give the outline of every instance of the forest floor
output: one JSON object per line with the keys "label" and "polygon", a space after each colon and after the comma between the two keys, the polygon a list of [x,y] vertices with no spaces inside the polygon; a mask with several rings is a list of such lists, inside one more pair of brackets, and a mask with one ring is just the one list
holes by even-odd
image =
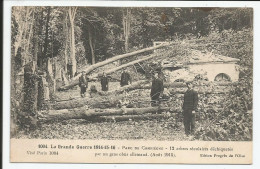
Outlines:
{"label": "forest floor", "polygon": [[39,128],[33,131],[28,132],[22,131],[17,134],[17,138],[44,139],[95,139],[118,140],[116,139],[125,140],[172,140],[178,141],[187,140],[194,140],[193,136],[186,136],[184,133],[183,123],[179,122],[176,125],[171,118],[167,119],[141,120],[133,120],[114,122],[92,122],[85,120],[81,119],[73,119],[54,123],[44,124]]}

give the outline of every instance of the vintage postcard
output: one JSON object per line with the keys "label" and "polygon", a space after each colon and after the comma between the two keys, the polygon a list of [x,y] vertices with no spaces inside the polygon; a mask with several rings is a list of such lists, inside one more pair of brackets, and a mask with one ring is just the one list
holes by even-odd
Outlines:
{"label": "vintage postcard", "polygon": [[253,114],[253,8],[232,8],[130,7],[66,6],[12,6],[11,19],[11,87],[10,162],[94,163],[165,163],[188,164],[252,164]]}

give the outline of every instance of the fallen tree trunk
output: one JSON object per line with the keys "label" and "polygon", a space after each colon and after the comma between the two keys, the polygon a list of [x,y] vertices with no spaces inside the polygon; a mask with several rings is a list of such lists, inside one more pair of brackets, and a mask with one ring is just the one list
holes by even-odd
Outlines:
{"label": "fallen tree trunk", "polygon": [[[128,67],[140,62],[146,61],[155,57],[158,56],[158,53],[154,53],[156,54],[153,54],[144,58],[138,59],[134,61],[130,62],[126,64],[124,64],[115,68],[111,69],[107,71],[106,70],[106,74],[110,74],[118,70],[122,69],[126,67]],[[89,78],[91,79],[98,78],[96,77],[100,76],[98,73],[93,75]]]}
{"label": "fallen tree trunk", "polygon": [[[147,92],[146,97],[141,96],[133,99],[133,98],[129,99],[132,101],[149,102],[150,100],[150,96],[149,98],[150,90],[149,92],[150,87],[146,87],[144,84],[148,81],[139,81],[129,85],[125,86],[113,91],[103,92],[98,92],[99,95],[94,96],[96,97],[90,98],[82,98],[63,101],[55,102],[51,104],[50,105],[50,109],[69,109],[86,106],[86,105],[90,107],[91,108],[108,108],[117,107],[117,106],[124,96],[125,95],[120,95],[124,90],[131,91],[129,90],[134,90],[138,88],[140,89],[144,89],[148,90],[142,92]],[[215,89],[211,89],[203,86],[197,90],[198,94],[204,95],[209,94],[227,94],[229,91],[229,89],[223,89],[223,87]],[[181,87],[185,87],[180,83],[175,83],[177,84],[173,84],[169,85],[167,84],[164,86],[173,87],[171,88],[173,89],[168,91],[170,95],[179,94],[183,94],[185,93],[187,89]]]}
{"label": "fallen tree trunk", "polygon": [[[198,87],[203,86],[201,87],[208,86],[229,86],[235,83],[229,82],[210,82],[206,81],[206,82],[195,84],[194,83],[194,87]],[[176,88],[180,88],[182,87],[187,88],[187,85],[185,83],[181,82],[175,82],[171,83],[164,83],[164,88],[171,88],[175,87]],[[145,85],[137,86],[136,89],[150,89],[151,87],[151,82],[149,85]]]}
{"label": "fallen tree trunk", "polygon": [[116,116],[101,116],[97,117],[96,121],[97,120],[104,121],[118,121],[133,120],[137,120],[141,119],[139,120],[155,119],[167,118],[174,117],[175,113],[174,115],[170,115],[169,117],[169,115],[161,114],[147,114],[143,115],[132,115]]}
{"label": "fallen tree trunk", "polygon": [[155,113],[159,111],[166,111],[171,109],[166,107],[164,108],[155,107],[139,108],[135,108],[115,109],[89,109],[85,107],[80,107],[82,108],[69,109],[55,110],[51,110],[38,112],[38,116],[39,120],[44,121],[60,120],[77,119],[91,119],[93,115],[94,116],[98,116],[125,115],[133,115],[137,114],[141,115],[147,113]]}
{"label": "fallen tree trunk", "polygon": [[[105,109],[110,108],[118,107],[119,104],[120,106],[120,101],[124,96],[121,95],[121,96],[112,97],[112,94],[109,98],[109,96],[105,96],[94,98],[84,98],[72,100],[63,101],[50,104],[50,109],[56,110],[67,109],[79,108],[82,107],[87,106],[92,109],[93,108]],[[141,97],[132,97],[128,100],[130,100],[129,106],[137,105],[133,107],[135,107],[141,104],[141,105],[145,103],[145,104],[149,104],[151,102],[151,98],[148,96],[144,96],[146,97],[139,96]],[[220,91],[210,92],[211,91],[203,92],[198,92],[199,95],[218,94],[225,94],[229,93],[224,91],[218,90]],[[169,97],[174,97],[174,95],[178,95],[178,94],[182,95],[186,92],[184,91],[178,91],[174,90],[169,92]]]}
{"label": "fallen tree trunk", "polygon": [[138,89],[140,89],[143,85],[148,83],[148,81],[146,80],[142,80],[135,82],[129,85],[128,85],[121,87],[118,89],[105,92],[102,91],[98,92],[100,95],[104,96],[114,94],[112,95],[119,94],[120,94],[124,92],[124,91],[128,91]]}
{"label": "fallen tree trunk", "polygon": [[92,108],[109,108],[116,107],[116,106],[119,102],[120,98],[121,100],[123,96],[101,96],[96,96],[98,97],[90,98],[82,98],[69,100],[63,101],[55,102],[50,105],[50,109],[54,109],[58,110],[63,109],[71,109],[79,107],[88,106]]}
{"label": "fallen tree trunk", "polygon": [[[130,85],[128,85],[115,90],[113,90],[106,92],[99,92],[100,95],[105,96],[111,95],[114,94],[119,94],[126,90],[127,91],[135,90],[140,89],[151,89],[151,83],[150,83],[147,81],[138,81]],[[233,83],[229,82],[213,82],[215,83],[209,82],[205,82],[202,84],[196,85],[196,84],[193,86],[197,87],[201,87],[203,88],[199,88],[198,93],[203,94],[215,94],[228,93],[220,89],[221,90],[215,89],[209,89],[206,87],[211,85],[216,86],[229,86]],[[177,94],[184,94],[187,88],[186,84],[181,82],[176,82],[172,83],[166,83],[164,84],[164,88],[185,88],[181,90],[175,90],[174,92]],[[148,83],[150,84],[147,84]]]}
{"label": "fallen tree trunk", "polygon": [[[112,58],[106,60],[90,66],[85,69],[82,70],[85,71],[86,74],[88,74],[92,71],[97,68],[105,65],[118,60],[131,56],[135,55],[149,51],[153,50],[167,46],[169,46],[169,44],[162,44],[164,45],[160,45],[153,47],[151,47],[143,49],[129,53],[124,54],[112,57]],[[66,90],[67,90],[77,85],[78,83],[78,79],[81,75],[82,74],[78,74],[78,75],[71,79],[71,80],[68,85],[63,86],[58,89],[59,91]]]}

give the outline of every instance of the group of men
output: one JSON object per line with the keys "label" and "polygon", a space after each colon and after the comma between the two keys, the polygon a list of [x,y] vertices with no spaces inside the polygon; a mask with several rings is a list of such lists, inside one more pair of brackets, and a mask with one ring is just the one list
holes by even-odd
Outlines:
{"label": "group of men", "polygon": [[[79,81],[80,93],[81,97],[85,97],[86,90],[88,87],[88,82],[89,80],[85,74],[85,72],[82,72],[81,76],[79,77]],[[120,84],[121,87],[131,84],[132,82],[130,74],[125,70],[127,69],[124,69],[121,75]],[[100,78],[101,86],[101,90],[104,91],[108,91],[109,77],[104,71],[102,75]]]}
{"label": "group of men", "polygon": [[[192,134],[194,132],[195,124],[195,114],[197,110],[198,100],[198,93],[193,89],[193,85],[191,81],[187,81],[186,84],[188,88],[184,95],[184,100],[182,108],[183,110],[185,134],[188,135]],[[159,77],[159,72],[155,72],[153,77],[150,95],[151,99],[151,106],[158,106],[162,97],[164,89],[163,83],[163,79]],[[79,79],[79,85],[81,89],[80,92],[81,96],[84,97],[86,92],[86,90],[88,87],[88,80],[84,74],[84,71]],[[130,74],[124,69],[121,75],[120,86],[122,87],[131,83],[132,83]],[[103,74],[100,79],[102,92],[103,91],[108,91],[108,87],[109,79],[107,75],[103,72]]]}

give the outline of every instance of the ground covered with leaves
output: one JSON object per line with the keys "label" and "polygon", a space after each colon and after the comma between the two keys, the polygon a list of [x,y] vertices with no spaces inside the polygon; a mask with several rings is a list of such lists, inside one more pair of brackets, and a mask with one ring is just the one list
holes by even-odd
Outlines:
{"label": "ground covered with leaves", "polygon": [[189,136],[191,137],[185,135],[183,125],[180,121],[176,123],[175,119],[171,118],[161,119],[142,120],[134,121],[136,120],[131,120],[115,122],[110,121],[100,122],[92,122],[85,120],[77,120],[73,119],[65,121],[46,124],[42,124],[42,126],[33,131],[28,132],[22,131],[18,133],[17,138],[44,139],[105,139],[114,140],[118,139],[137,140],[135,139],[142,140],[193,140],[196,138]]}

